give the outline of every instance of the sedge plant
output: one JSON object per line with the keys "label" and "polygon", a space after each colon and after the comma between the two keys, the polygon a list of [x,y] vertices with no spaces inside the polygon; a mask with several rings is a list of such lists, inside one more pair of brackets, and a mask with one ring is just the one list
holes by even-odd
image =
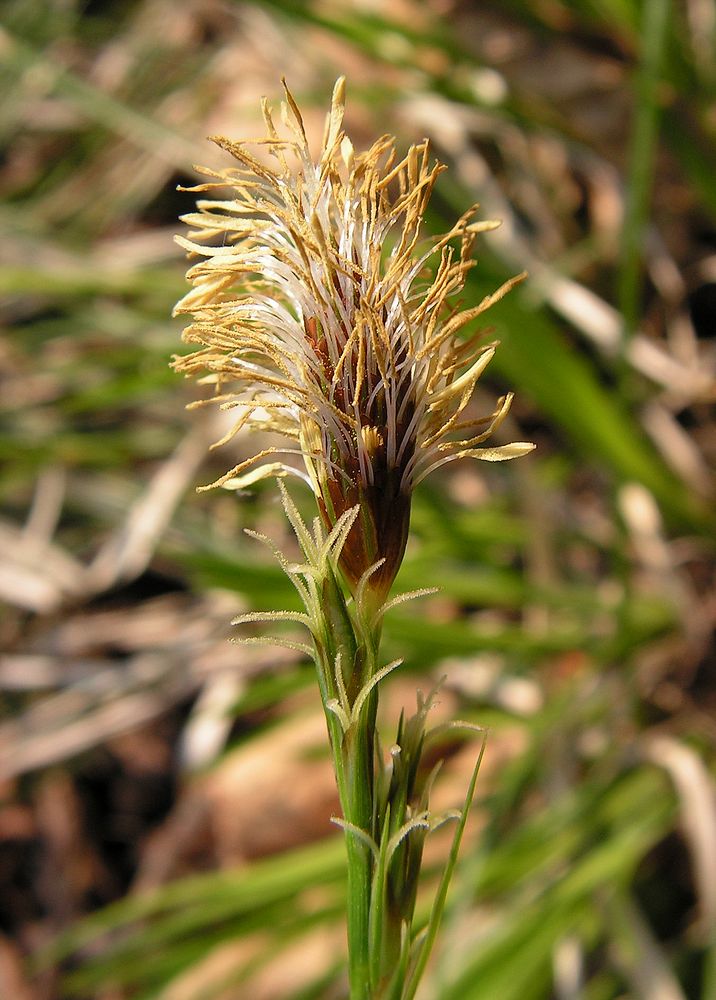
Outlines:
{"label": "sedge plant", "polygon": [[[436,935],[476,779],[479,757],[461,811],[438,815],[430,810],[429,795],[439,764],[431,766],[440,734],[425,725],[433,697],[419,693],[416,713],[399,721],[394,742],[385,754],[377,730],[379,685],[401,662],[383,663],[380,656],[381,622],[391,606],[426,591],[389,597],[407,542],[413,489],[436,468],[463,457],[497,462],[526,454],[533,446],[522,441],[495,447],[483,444],[509,413],[512,394],[503,395],[490,415],[474,417],[467,411],[475,385],[496,350],[480,330],[466,334],[468,326],[525,276],[518,275],[474,307],[459,310],[453,301],[464,285],[476,236],[498,224],[475,220],[477,205],[470,208],[443,237],[426,241],[422,233],[423,216],[443,165],[432,161],[426,140],[398,156],[394,137],[383,135],[366,152],[356,153],[343,128],[345,83],[337,80],[319,157],[314,161],[299,108],[286,86],[279,130],[268,103],[262,104],[266,135],[253,141],[212,140],[234,157],[236,165],[219,171],[199,168],[206,181],[187,190],[200,193],[196,211],[182,218],[193,230],[177,241],[197,260],[187,273],[193,287],[175,309],[193,318],[183,337],[199,349],[173,360],[177,370],[214,386],[211,401],[235,416],[223,444],[243,429],[274,433],[281,443],[267,445],[208,486],[242,489],[264,477],[277,477],[283,506],[300,545],[302,561],[292,563],[274,546],[273,551],[301,598],[305,611],[245,614],[236,623],[291,620],[305,628],[307,642],[286,640],[315,661],[340,799],[347,852],[347,925],[351,1000],[409,1000],[415,993]],[[425,837],[449,819],[456,823],[453,842],[426,927],[414,927],[414,912]],[[316,517],[308,526],[284,486],[287,476],[302,479],[316,500]]]}

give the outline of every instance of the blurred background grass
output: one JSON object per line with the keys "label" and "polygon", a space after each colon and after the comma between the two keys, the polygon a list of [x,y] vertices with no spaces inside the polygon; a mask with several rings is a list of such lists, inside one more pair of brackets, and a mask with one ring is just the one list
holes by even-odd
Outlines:
{"label": "blurred background grass", "polygon": [[[260,94],[277,100],[285,74],[318,142],[332,82],[340,72],[349,79],[347,126],[359,148],[387,129],[405,145],[426,135],[447,164],[427,225],[440,233],[476,198],[504,227],[485,238],[464,298],[470,303],[525,266],[532,277],[489,317],[502,342],[476,406],[512,387],[518,394],[508,435],[537,441],[536,455],[503,468],[457,466],[420,487],[400,589],[437,585],[441,594],[392,613],[386,627],[387,656],[406,656],[406,668],[387,693],[386,725],[422,686],[448,674],[438,715],[460,715],[492,728],[479,799],[425,998],[472,1000],[675,1000],[716,997],[716,862],[713,458],[716,282],[716,8],[711,0],[561,0],[242,3],[226,0],[5,0],[0,15],[0,290],[0,503],[0,642],[0,995],[11,1000],[58,998],[327,998],[343,996],[342,842],[326,820],[336,806],[312,670],[288,651],[230,646],[228,620],[240,610],[286,606],[293,599],[280,572],[241,530],[248,525],[290,546],[271,486],[242,497],[192,491],[239,460],[242,441],[208,457],[207,444],[221,435],[217,414],[183,410],[193,393],[166,366],[181,331],[170,310],[183,291],[185,263],[171,238],[192,200],[175,186],[195,180],[192,164],[227,165],[206,134],[258,135]],[[475,748],[456,746],[438,793],[446,806],[459,802]]]}

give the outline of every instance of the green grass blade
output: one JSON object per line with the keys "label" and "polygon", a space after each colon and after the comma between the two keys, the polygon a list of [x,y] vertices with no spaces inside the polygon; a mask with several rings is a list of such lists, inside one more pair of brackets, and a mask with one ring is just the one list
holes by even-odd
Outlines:
{"label": "green grass blade", "polygon": [[420,946],[403,995],[403,1000],[413,1000],[426,966],[438,932],[445,906],[448,890],[457,861],[459,851],[470,808],[473,800],[478,776],[486,747],[487,735],[482,740],[480,749],[468,788],[462,812],[454,835],[448,860],[438,888],[425,934]]}
{"label": "green grass blade", "polygon": [[643,5],[642,46],[641,61],[636,83],[635,119],[632,134],[619,274],[618,299],[622,314],[625,336],[635,333],[640,313],[640,290],[642,263],[642,250],[645,237],[658,137],[659,101],[658,91],[669,23],[670,0],[649,0]]}

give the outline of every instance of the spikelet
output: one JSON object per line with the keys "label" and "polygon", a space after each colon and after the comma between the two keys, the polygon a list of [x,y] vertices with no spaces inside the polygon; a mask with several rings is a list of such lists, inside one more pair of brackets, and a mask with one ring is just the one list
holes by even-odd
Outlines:
{"label": "spikelet", "polygon": [[[445,235],[427,244],[421,240],[421,223],[437,178],[446,167],[430,159],[427,140],[412,146],[400,160],[392,136],[382,136],[364,153],[355,153],[342,128],[345,84],[342,78],[336,82],[319,160],[314,163],[297,103],[286,87],[281,137],[267,103],[262,104],[267,136],[249,143],[214,138],[239,164],[219,172],[203,170],[210,180],[190,190],[209,192],[184,219],[194,230],[177,241],[198,260],[187,273],[194,287],[178,304],[175,312],[194,316],[183,337],[201,349],[174,360],[177,370],[213,380],[220,405],[237,411],[236,427],[277,431],[288,440],[284,453],[300,455],[328,531],[351,508],[360,508],[341,552],[341,570],[352,589],[370,568],[381,562],[369,585],[378,603],[384,601],[403,557],[408,531],[412,489],[440,465],[466,456],[494,462],[525,454],[534,446],[520,441],[500,447],[480,447],[508,414],[512,394],[501,397],[493,413],[476,420],[462,418],[477,381],[494,354],[495,344],[482,344],[478,332],[463,338],[462,331],[525,276],[516,276],[474,307],[459,312],[450,304],[464,284],[477,234],[496,227],[497,222],[473,222],[477,205],[468,210]],[[212,485],[244,486],[266,475],[296,474],[296,468],[276,459],[281,449],[270,447],[232,469]],[[276,164],[269,167],[249,150],[258,143],[267,148]],[[216,200],[215,189],[229,189],[226,199]]]}

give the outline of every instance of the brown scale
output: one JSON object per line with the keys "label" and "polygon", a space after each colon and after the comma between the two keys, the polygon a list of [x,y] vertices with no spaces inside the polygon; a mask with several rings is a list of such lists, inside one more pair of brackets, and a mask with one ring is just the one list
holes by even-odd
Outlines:
{"label": "brown scale", "polygon": [[[326,379],[330,386],[333,382],[335,370],[329,355],[327,341],[319,325],[317,318],[311,317],[304,321],[307,342],[320,362]],[[334,400],[339,409],[346,413],[344,386],[339,384],[334,389]]]}
{"label": "brown scale", "polygon": [[[360,426],[372,430],[370,441],[363,441],[369,453],[373,476],[373,483],[361,483],[357,441],[354,455],[343,456],[340,464],[348,479],[332,477],[327,480],[328,497],[318,497],[322,518],[329,530],[343,512],[359,504],[362,511],[348,535],[339,561],[350,584],[355,585],[366,570],[381,558],[385,560],[382,566],[371,578],[372,588],[382,600],[387,594],[402,560],[408,534],[410,515],[410,494],[402,491],[400,487],[404,470],[414,451],[414,447],[407,447],[398,467],[388,469],[384,430],[387,420],[384,403],[378,396],[368,408],[367,401],[379,374],[374,370],[363,386],[360,403]],[[304,322],[307,341],[320,363],[327,382],[333,384],[335,370],[330,358],[326,339],[315,316]],[[346,414],[345,388],[339,383],[334,389],[334,403]],[[398,428],[398,435],[409,427],[415,408],[408,403]]]}

